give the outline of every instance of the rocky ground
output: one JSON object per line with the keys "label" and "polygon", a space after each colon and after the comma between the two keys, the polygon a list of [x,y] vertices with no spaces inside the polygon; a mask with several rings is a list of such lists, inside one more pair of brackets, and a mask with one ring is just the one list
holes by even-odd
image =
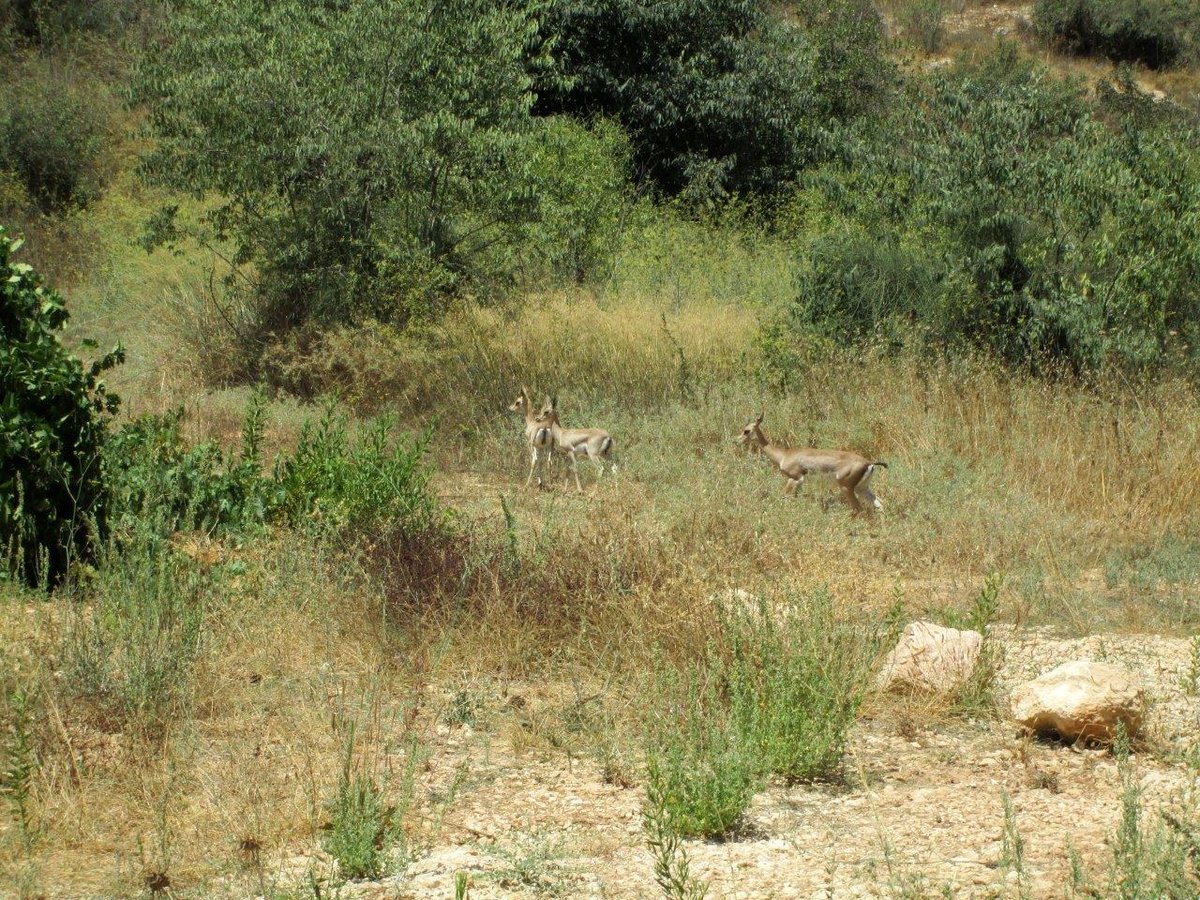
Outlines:
{"label": "rocky ground", "polygon": [[[1001,720],[953,718],[908,702],[874,701],[855,729],[843,785],[791,786],[773,784],[757,796],[741,834],[725,842],[688,842],[692,872],[708,882],[712,898],[942,896],[948,889],[955,897],[1062,896],[1069,878],[1069,850],[1073,848],[1089,871],[1104,876],[1120,811],[1121,783],[1115,758],[1107,751],[1030,740]],[[517,718],[493,717],[489,726],[441,725],[426,777],[454,799],[427,809],[432,845],[418,849],[403,874],[379,882],[348,885],[343,894],[364,899],[453,897],[456,873],[469,872],[471,898],[554,896],[632,898],[657,894],[640,818],[642,792],[591,759],[528,737],[530,717],[552,692],[535,686],[506,684],[492,699]],[[1134,766],[1147,809],[1179,802],[1190,780],[1179,755],[1199,733],[1190,640],[1109,634],[1068,641],[1029,630],[999,635],[1004,651],[999,677],[1000,703],[1011,686],[1075,657],[1127,666],[1142,678],[1150,705],[1143,742],[1135,749]],[[1024,847],[1024,882],[1003,860],[1004,796],[1009,797]],[[313,865],[307,856],[285,860],[272,879],[282,883]]]}

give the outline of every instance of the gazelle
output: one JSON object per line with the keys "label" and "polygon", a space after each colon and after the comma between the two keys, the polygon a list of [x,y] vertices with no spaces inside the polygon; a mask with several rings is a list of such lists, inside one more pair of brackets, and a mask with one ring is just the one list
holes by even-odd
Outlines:
{"label": "gazelle", "polygon": [[855,515],[862,511],[864,501],[877,511],[882,510],[882,504],[870,489],[869,484],[875,469],[879,467],[888,468],[888,463],[881,461],[872,461],[858,454],[848,451],[805,448],[800,449],[786,448],[772,443],[760,427],[764,416],[760,413],[757,419],[747,424],[741,432],[740,442],[748,450],[766,455],[776,466],[786,479],[785,494],[794,495],[806,476],[814,473],[832,475]]}
{"label": "gazelle", "polygon": [[594,428],[565,429],[561,425],[558,415],[556,398],[547,398],[538,417],[537,422],[550,428],[554,447],[566,454],[579,492],[583,492],[577,469],[577,456],[584,455],[597,464],[603,474],[603,462],[608,462],[611,474],[616,475],[617,465],[612,455],[614,441],[607,431]]}
{"label": "gazelle", "polygon": [[524,417],[525,427],[525,434],[528,441],[531,454],[531,464],[526,486],[530,485],[536,469],[538,486],[541,487],[543,483],[542,474],[545,462],[551,455],[554,445],[554,440],[551,428],[547,423],[540,422],[527,387],[522,386],[521,392],[507,409]]}

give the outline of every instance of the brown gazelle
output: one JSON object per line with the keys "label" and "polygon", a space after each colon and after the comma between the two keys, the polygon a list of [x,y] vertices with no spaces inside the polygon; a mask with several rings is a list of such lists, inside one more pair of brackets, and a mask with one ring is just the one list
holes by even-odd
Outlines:
{"label": "brown gazelle", "polygon": [[564,429],[558,418],[557,398],[547,398],[537,421],[551,429],[554,447],[566,454],[575,479],[578,491],[582,492],[577,466],[577,457],[583,455],[599,465],[602,473],[604,461],[609,464],[611,474],[615,475],[617,466],[612,454],[615,442],[608,432],[601,429],[591,428]]}
{"label": "brown gazelle", "polygon": [[868,485],[877,467],[887,468],[887,462],[872,461],[858,454],[848,451],[801,448],[787,448],[771,443],[761,428],[764,415],[760,413],[757,419],[750,422],[742,430],[740,441],[748,450],[762,453],[772,461],[787,480],[784,493],[793,495],[808,474],[827,474],[833,477],[855,514],[861,513],[864,501],[877,511],[883,509],[881,504]]}
{"label": "brown gazelle", "polygon": [[553,452],[554,440],[551,428],[547,423],[540,422],[527,387],[522,386],[521,392],[507,409],[522,416],[525,424],[525,433],[531,453],[531,463],[526,485],[530,485],[536,469],[539,488],[543,484],[542,473],[545,462]]}

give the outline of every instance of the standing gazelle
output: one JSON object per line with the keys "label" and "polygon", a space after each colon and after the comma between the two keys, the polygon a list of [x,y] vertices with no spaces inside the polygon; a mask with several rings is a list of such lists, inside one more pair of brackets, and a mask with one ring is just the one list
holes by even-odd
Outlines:
{"label": "standing gazelle", "polygon": [[887,462],[871,461],[861,455],[847,451],[806,448],[795,449],[772,444],[760,427],[764,416],[760,413],[757,419],[747,424],[741,432],[740,442],[748,450],[760,452],[768,457],[787,480],[784,493],[793,495],[809,473],[832,475],[855,514],[863,511],[863,501],[869,504],[876,510],[882,510],[882,505],[868,487],[876,467],[888,468]]}
{"label": "standing gazelle", "polygon": [[543,485],[542,473],[545,462],[551,455],[554,445],[554,440],[551,428],[547,423],[540,422],[534,410],[528,387],[522,386],[521,392],[507,409],[523,416],[525,424],[525,434],[528,441],[531,454],[531,465],[525,486],[529,485],[537,470],[537,482],[539,487]]}
{"label": "standing gazelle", "polygon": [[612,454],[614,446],[613,439],[606,430],[591,428],[564,429],[561,425],[558,415],[556,398],[547,398],[537,422],[550,428],[553,440],[553,446],[566,454],[579,492],[583,492],[577,469],[577,457],[582,454],[599,465],[603,473],[603,462],[608,461],[611,474],[616,475],[617,466]]}

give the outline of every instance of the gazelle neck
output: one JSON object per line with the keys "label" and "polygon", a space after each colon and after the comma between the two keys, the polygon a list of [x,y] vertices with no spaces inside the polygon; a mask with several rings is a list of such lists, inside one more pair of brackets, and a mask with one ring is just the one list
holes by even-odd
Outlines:
{"label": "gazelle neck", "polygon": [[759,452],[766,456],[778,465],[786,451],[781,447],[772,443],[765,433],[760,428],[757,434],[758,440],[756,442]]}

